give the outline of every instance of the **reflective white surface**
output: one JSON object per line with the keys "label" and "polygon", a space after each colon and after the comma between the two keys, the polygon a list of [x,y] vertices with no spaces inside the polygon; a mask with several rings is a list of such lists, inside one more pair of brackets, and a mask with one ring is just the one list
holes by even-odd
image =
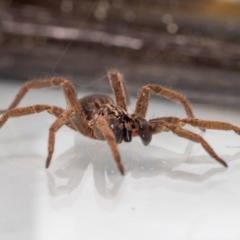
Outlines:
{"label": "reflective white surface", "polygon": [[[61,240],[90,239],[141,239],[179,239],[183,240],[216,239],[240,240],[240,136],[232,132],[214,131],[210,130],[203,134],[198,129],[188,128],[202,135],[222,158],[229,164],[229,168],[225,169],[209,156],[199,145],[180,138],[170,133],[163,133],[154,136],[152,143],[147,147],[143,146],[138,138],[129,143],[119,145],[126,174],[123,178],[117,170],[108,146],[105,142],[95,141],[82,136],[64,126],[56,135],[56,145],[51,166],[47,171],[44,167],[47,151],[48,128],[55,119],[46,113],[42,113],[31,116],[11,119],[0,129],[0,233],[1,239]],[[228,121],[240,126],[240,113],[230,109],[193,105],[197,117],[205,119]],[[64,99],[60,89],[42,90],[30,92],[22,102],[20,106],[25,106],[38,103],[44,103],[65,107]],[[173,116],[186,117],[182,106],[170,102],[164,101],[159,97],[158,101],[151,101],[148,117]],[[8,106],[19,88],[19,85],[0,83],[0,109]],[[129,109],[134,109],[134,98]]]}

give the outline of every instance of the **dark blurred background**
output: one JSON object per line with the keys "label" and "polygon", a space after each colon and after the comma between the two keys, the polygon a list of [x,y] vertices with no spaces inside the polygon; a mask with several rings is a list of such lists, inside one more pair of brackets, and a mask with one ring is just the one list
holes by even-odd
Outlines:
{"label": "dark blurred background", "polygon": [[240,2],[227,0],[80,0],[0,0],[0,78],[6,81],[14,80],[23,81],[34,78],[43,78],[58,75],[71,79],[80,88],[90,87],[102,92],[111,92],[107,82],[102,80],[108,69],[116,68],[124,74],[130,92],[136,94],[138,88],[148,83],[157,83],[181,92],[190,98],[192,102],[231,106],[236,108],[240,103]]}

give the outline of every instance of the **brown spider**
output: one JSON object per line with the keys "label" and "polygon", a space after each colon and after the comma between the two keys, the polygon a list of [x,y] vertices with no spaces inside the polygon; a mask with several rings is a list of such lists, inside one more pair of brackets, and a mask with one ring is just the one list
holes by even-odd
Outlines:
{"label": "brown spider", "polygon": [[[110,97],[103,95],[91,95],[78,99],[76,92],[71,82],[65,79],[58,77],[48,79],[27,81],[21,88],[8,110],[2,110],[3,115],[0,119],[0,129],[10,117],[18,117],[38,113],[45,111],[56,116],[57,120],[52,124],[49,130],[48,147],[48,154],[46,162],[46,168],[49,167],[54,149],[55,137],[55,133],[64,125],[84,135],[94,139],[105,140],[108,142],[114,158],[121,174],[124,174],[124,169],[122,165],[120,156],[117,145],[123,141],[127,142],[131,142],[133,136],[140,136],[143,144],[148,145],[151,141],[152,135],[164,131],[170,131],[179,136],[201,144],[204,149],[216,160],[227,168],[227,164],[217,155],[209,144],[200,136],[192,132],[181,128],[186,124],[203,129],[232,130],[240,135],[240,128],[225,122],[200,120],[194,117],[190,104],[186,97],[176,92],[158,85],[150,84],[143,87],[138,96],[134,113],[130,115],[127,111],[128,98],[122,76],[117,70],[108,71],[109,80],[116,99],[116,104]],[[19,108],[16,107],[27,92],[31,89],[38,89],[59,86],[62,88],[67,104],[66,110],[59,107],[42,104]],[[149,101],[150,93],[151,92],[169,99],[183,104],[188,117],[183,119],[175,117],[164,117],[147,120],[145,119]]]}

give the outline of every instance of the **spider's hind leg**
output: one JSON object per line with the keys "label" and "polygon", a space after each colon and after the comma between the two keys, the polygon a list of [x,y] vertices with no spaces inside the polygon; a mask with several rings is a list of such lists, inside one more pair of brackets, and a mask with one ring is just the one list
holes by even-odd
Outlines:
{"label": "spider's hind leg", "polygon": [[0,119],[0,128],[5,124],[8,119],[14,117],[18,117],[25,116],[46,111],[53,113],[53,114],[57,112],[58,111],[58,107],[51,106],[43,104],[38,104],[33,106],[18,108],[14,109],[6,110]]}

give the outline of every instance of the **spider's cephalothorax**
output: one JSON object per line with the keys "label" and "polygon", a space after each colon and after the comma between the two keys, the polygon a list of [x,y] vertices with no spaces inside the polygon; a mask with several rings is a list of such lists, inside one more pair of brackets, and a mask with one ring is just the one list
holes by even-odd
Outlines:
{"label": "spider's cephalothorax", "polygon": [[[56,77],[50,79],[36,80],[32,80],[25,83],[8,109],[0,111],[3,115],[0,119],[0,129],[8,119],[12,117],[16,117],[38,113],[45,111],[58,117],[49,129],[48,148],[48,154],[46,163],[46,167],[49,167],[54,149],[55,137],[55,133],[64,125],[86,136],[96,139],[107,141],[120,172],[124,175],[124,169],[121,163],[121,160],[117,145],[123,141],[131,142],[133,136],[139,136],[145,146],[151,143],[152,135],[165,131],[170,131],[179,136],[201,144],[204,149],[216,160],[227,168],[227,164],[220,158],[206,141],[201,136],[183,128],[184,124],[188,124],[201,129],[232,130],[240,135],[240,128],[229,123],[196,119],[193,114],[192,109],[186,97],[176,92],[158,85],[150,84],[143,87],[140,91],[137,100],[135,110],[131,115],[127,111],[128,97],[123,79],[120,73],[116,69],[108,72],[109,80],[115,96],[116,103],[110,97],[102,95],[92,95],[79,99],[73,86],[68,80],[62,78]],[[59,85],[62,89],[67,103],[67,110],[60,107],[43,104],[20,108],[16,108],[19,103],[26,93],[31,89],[37,89],[51,87],[58,87]],[[188,117],[183,119],[175,117],[164,117],[147,120],[145,119],[149,101],[150,92],[157,94],[174,101],[181,103],[184,107]]]}

